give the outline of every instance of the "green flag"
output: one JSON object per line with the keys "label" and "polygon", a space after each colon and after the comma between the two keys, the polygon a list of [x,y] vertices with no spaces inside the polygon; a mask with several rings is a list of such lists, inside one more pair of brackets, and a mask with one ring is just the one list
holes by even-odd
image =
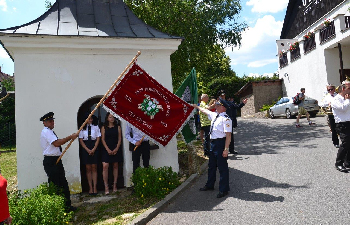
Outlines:
{"label": "green flag", "polygon": [[[198,94],[197,85],[196,72],[194,67],[188,76],[183,82],[179,88],[175,93],[178,97],[190,104],[198,104]],[[195,119],[194,115],[192,115],[187,123],[183,128],[181,132],[182,135],[186,143],[189,143],[197,138],[197,134],[198,135],[195,123]]]}

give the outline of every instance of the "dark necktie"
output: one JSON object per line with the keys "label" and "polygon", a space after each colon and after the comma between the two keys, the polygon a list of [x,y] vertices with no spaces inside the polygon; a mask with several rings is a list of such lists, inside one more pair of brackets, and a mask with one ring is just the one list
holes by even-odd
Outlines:
{"label": "dark necktie", "polygon": [[[62,152],[62,148],[63,147],[59,146],[60,152]],[[58,140],[58,136],[55,134],[54,130],[53,132],[57,138]]]}
{"label": "dark necktie", "polygon": [[88,140],[91,141],[92,140],[91,137],[91,127],[92,126],[88,125]]}
{"label": "dark necktie", "polygon": [[208,135],[210,136],[211,132],[212,134],[213,127],[215,122],[219,116],[219,115],[218,113],[214,120],[211,126],[210,131]]}

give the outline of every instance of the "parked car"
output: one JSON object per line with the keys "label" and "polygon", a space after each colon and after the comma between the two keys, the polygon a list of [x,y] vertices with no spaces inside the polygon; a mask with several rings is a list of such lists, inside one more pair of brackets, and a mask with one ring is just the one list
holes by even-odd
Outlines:
{"label": "parked car", "polygon": [[[293,98],[291,97],[283,97],[273,106],[269,109],[269,114],[271,118],[274,118],[278,116],[284,116],[289,119],[295,117],[298,113],[298,105],[293,104]],[[320,108],[317,100],[306,96],[304,103],[304,108],[309,112],[310,116],[311,117],[315,117],[317,113],[318,113]]]}

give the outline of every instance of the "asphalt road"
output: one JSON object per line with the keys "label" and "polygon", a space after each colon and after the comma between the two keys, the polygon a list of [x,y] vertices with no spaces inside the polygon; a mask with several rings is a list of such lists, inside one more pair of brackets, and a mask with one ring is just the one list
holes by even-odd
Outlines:
{"label": "asphalt road", "polygon": [[237,132],[235,136],[236,144],[236,149],[240,154],[236,157],[229,155],[230,181],[230,191],[228,196],[221,199],[215,198],[218,191],[218,173],[215,191],[200,192],[199,188],[205,185],[207,177],[207,172],[202,175],[187,189],[178,196],[161,213],[148,223],[153,225],[160,224],[211,224],[308,224],[350,224],[350,173],[343,173],[336,170],[334,166],[337,149],[332,145],[331,135],[324,116],[311,119],[316,122],[315,126],[309,127],[305,118],[301,119],[302,128],[295,128],[295,119],[239,119]]}

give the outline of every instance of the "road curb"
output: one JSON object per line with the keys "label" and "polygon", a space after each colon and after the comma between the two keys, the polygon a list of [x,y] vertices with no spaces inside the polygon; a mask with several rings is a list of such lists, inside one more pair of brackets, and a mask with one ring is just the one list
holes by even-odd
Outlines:
{"label": "road curb", "polygon": [[167,205],[169,205],[174,198],[183,191],[189,188],[190,184],[194,183],[197,179],[203,172],[207,167],[207,161],[201,165],[199,172],[199,174],[192,174],[189,178],[173,191],[165,197],[165,198],[143,213],[127,224],[130,225],[144,225],[146,224],[159,214]]}

